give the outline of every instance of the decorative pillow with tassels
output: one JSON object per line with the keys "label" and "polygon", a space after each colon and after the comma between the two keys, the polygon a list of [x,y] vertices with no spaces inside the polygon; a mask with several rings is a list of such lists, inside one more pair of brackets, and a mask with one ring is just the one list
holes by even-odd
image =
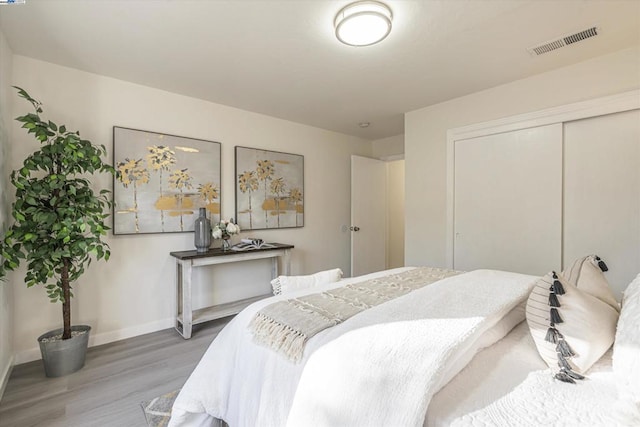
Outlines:
{"label": "decorative pillow with tassels", "polygon": [[570,283],[579,289],[610,305],[619,312],[620,307],[616,299],[604,274],[608,269],[607,265],[601,258],[596,255],[590,255],[576,260],[567,268],[562,272],[562,276]]}
{"label": "decorative pillow with tassels", "polygon": [[569,382],[584,378],[581,374],[585,373],[610,347],[614,339],[618,314],[615,308],[588,293],[584,292],[555,272],[551,272],[538,280],[527,301],[526,318],[534,341],[540,355],[551,368],[557,370],[556,378],[562,381]]}

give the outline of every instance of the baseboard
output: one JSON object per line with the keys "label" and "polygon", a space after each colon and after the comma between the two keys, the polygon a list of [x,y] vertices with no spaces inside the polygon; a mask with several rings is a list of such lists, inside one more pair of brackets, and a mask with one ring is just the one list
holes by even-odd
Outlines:
{"label": "baseboard", "polygon": [[112,342],[134,337],[170,328],[175,326],[175,319],[173,317],[131,327],[103,333],[90,335],[89,346],[91,347],[106,344]]}
{"label": "baseboard", "polygon": [[[144,324],[112,331],[95,334],[91,334],[89,341],[89,347],[101,345],[154,332],[173,327],[175,324],[175,318],[172,317]],[[38,346],[18,352],[14,355],[16,365],[41,359],[41,354]]]}
{"label": "baseboard", "polygon": [[2,373],[0,377],[0,401],[1,401],[7,384],[13,368],[14,363],[14,359],[13,356],[9,358],[7,365],[3,368]]}

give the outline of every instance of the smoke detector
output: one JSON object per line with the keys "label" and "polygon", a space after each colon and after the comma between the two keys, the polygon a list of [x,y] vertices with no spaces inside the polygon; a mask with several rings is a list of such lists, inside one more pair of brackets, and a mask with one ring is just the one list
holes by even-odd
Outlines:
{"label": "smoke detector", "polygon": [[594,26],[587,29],[574,33],[563,36],[557,38],[529,48],[527,50],[532,56],[538,56],[552,51],[590,38],[597,36],[601,33],[601,28]]}

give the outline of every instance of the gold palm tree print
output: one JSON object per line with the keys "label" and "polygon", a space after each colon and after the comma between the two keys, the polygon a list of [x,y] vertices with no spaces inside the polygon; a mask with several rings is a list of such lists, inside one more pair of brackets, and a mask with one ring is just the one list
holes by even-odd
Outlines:
{"label": "gold palm tree print", "polygon": [[[265,194],[264,199],[267,200],[267,181],[271,180],[275,172],[275,167],[273,162],[269,160],[258,160],[256,169],[258,181],[264,181],[264,190]],[[265,209],[265,228],[268,228],[268,213]]]}
{"label": "gold palm tree print", "polygon": [[242,193],[249,193],[249,209],[248,209],[250,220],[250,229],[254,228],[253,227],[252,222],[252,201],[251,196],[252,192],[258,189],[258,180],[254,171],[246,171],[239,175],[239,188]]}
{"label": "gold palm tree print", "polygon": [[139,231],[138,207],[137,194],[138,184],[146,184],[149,180],[149,171],[142,166],[143,159],[132,160],[125,157],[125,161],[117,163],[117,172],[118,170],[117,178],[126,189],[129,185],[133,185],[133,198],[134,204],[133,209],[135,221],[135,230],[137,234]]}
{"label": "gold palm tree print", "polygon": [[296,222],[296,227],[298,227],[298,207],[299,203],[303,200],[303,195],[300,189],[298,188],[292,188],[289,192],[289,199],[294,205],[295,216]]}
{"label": "gold palm tree print", "polygon": [[183,191],[186,189],[190,189],[193,188],[191,175],[188,172],[188,168],[173,171],[169,178],[169,182],[170,188],[179,190],[180,193],[178,197],[178,205],[180,220],[180,230],[184,232],[183,216],[184,210],[183,212],[182,208],[184,197]]}
{"label": "gold palm tree print", "polygon": [[[168,147],[164,146],[156,146],[154,145],[146,147],[149,153],[146,155],[148,166],[150,169],[159,173],[159,177],[160,187],[159,186],[160,193],[159,197],[162,201],[163,193],[163,171],[169,171],[171,166],[176,163],[175,152]],[[164,210],[160,208],[161,222],[161,228],[164,232]]]}
{"label": "gold palm tree print", "polygon": [[200,196],[200,198],[204,201],[205,207],[209,209],[213,214],[213,209],[209,205],[213,203],[213,201],[219,199],[219,190],[218,186],[210,182],[208,182],[203,184],[199,184],[198,188],[198,192]]}
{"label": "gold palm tree print", "polygon": [[278,228],[280,228],[280,207],[282,196],[286,191],[286,187],[284,178],[280,177],[275,179],[271,181],[270,188],[271,192],[275,195],[274,199],[276,208],[277,222]]}

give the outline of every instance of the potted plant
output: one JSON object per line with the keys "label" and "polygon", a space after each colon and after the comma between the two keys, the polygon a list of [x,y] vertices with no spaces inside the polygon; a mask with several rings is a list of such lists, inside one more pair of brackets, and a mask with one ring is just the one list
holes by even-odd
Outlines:
{"label": "potted plant", "polygon": [[40,142],[40,148],[28,156],[21,167],[11,173],[11,182],[16,189],[15,201],[12,205],[13,224],[9,227],[0,245],[3,260],[0,266],[0,277],[4,277],[8,270],[15,270],[22,261],[26,263],[25,284],[29,287],[43,285],[51,302],[60,302],[62,306],[63,328],[45,333],[38,338],[47,376],[52,377],[65,375],[78,370],[84,365],[90,327],[85,325],[71,326],[71,311],[72,285],[83,273],[93,258],[109,260],[110,252],[109,247],[102,239],[108,230],[105,221],[109,214],[104,211],[111,206],[106,188],[95,194],[87,177],[95,173],[115,173],[114,168],[101,160],[106,154],[105,146],[94,146],[90,141],[81,139],[79,132],[73,132],[48,120],[41,118],[42,104],[18,86],[18,95],[31,103],[35,111],[15,119]]}

